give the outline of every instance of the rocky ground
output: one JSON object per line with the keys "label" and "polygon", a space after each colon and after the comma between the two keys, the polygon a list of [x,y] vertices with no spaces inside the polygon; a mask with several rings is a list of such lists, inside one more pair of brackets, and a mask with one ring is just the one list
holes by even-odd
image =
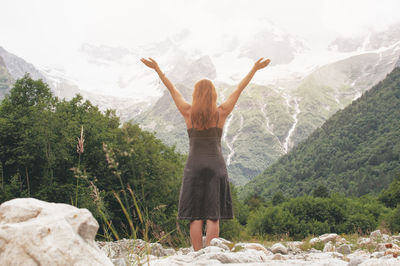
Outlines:
{"label": "rocky ground", "polygon": [[242,265],[347,265],[355,266],[378,265],[400,265],[400,258],[396,257],[400,254],[400,235],[394,236],[383,234],[378,230],[371,233],[369,237],[361,237],[357,239],[346,239],[336,234],[325,234],[318,237],[303,241],[290,241],[277,243],[267,246],[257,243],[233,243],[222,238],[212,239],[211,245],[195,252],[192,247],[176,249],[163,247],[158,243],[148,243],[142,240],[122,240],[114,242],[97,242],[98,246],[111,259],[114,264],[119,266],[126,265],[215,265],[219,264]]}
{"label": "rocky ground", "polygon": [[225,264],[236,265],[360,265],[400,265],[400,247],[400,236],[383,234],[378,230],[371,233],[368,237],[348,236],[340,236],[336,234],[325,234],[314,238],[301,241],[283,241],[279,243],[234,243],[221,238],[212,239],[211,245],[195,252],[191,247],[178,249],[166,248],[158,243],[148,243],[139,239],[122,240],[114,242],[95,242],[95,238],[99,225],[87,209],[79,209],[71,205],[59,203],[50,203],[31,198],[18,198],[0,204],[0,265],[116,265],[120,266],[137,265],[209,265]]}

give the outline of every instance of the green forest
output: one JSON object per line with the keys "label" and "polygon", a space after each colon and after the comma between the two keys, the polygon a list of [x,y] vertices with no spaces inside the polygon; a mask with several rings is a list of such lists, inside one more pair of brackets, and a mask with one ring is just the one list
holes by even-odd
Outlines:
{"label": "green forest", "polygon": [[[79,95],[70,100],[59,99],[52,94],[47,84],[40,80],[34,80],[27,74],[16,82],[0,104],[0,203],[18,197],[32,197],[51,202],[61,202],[90,210],[100,225],[97,240],[113,240],[123,238],[141,238],[173,246],[189,246],[188,222],[176,220],[178,199],[186,155],[163,143],[151,132],[143,131],[137,124],[127,123],[122,124],[113,110],[101,111]],[[336,114],[306,140],[280,159],[246,187],[240,188],[231,185],[233,197],[235,219],[221,222],[221,236],[230,240],[262,239],[284,236],[291,239],[301,239],[307,236],[332,232],[339,233],[367,233],[379,227],[398,233],[400,229],[400,173],[399,121],[394,118],[400,118],[400,69],[395,69],[388,77],[351,105]]]}
{"label": "green forest", "polygon": [[256,195],[265,199],[271,199],[274,194],[279,191],[288,197],[310,195],[314,189],[320,186],[325,186],[332,192],[338,192],[350,196],[360,196],[368,194],[376,195],[394,180],[400,178],[400,68],[395,68],[384,80],[380,82],[347,107],[337,112],[305,140],[298,145],[246,185],[241,192],[241,198]]}

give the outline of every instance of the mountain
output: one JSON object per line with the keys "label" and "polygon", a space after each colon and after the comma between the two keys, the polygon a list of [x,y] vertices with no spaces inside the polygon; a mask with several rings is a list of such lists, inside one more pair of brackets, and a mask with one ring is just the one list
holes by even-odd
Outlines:
{"label": "mountain", "polygon": [[320,185],[325,186],[330,192],[342,192],[347,195],[358,196],[364,195],[369,193],[376,194],[386,187],[396,178],[400,177],[400,71],[399,60],[397,66],[384,80],[380,82],[343,110],[338,111],[321,126],[314,131],[307,139],[296,146],[288,153],[243,187],[240,194],[243,199],[254,194],[269,200],[276,193],[280,191],[286,196],[293,197],[310,193]]}
{"label": "mountain", "polygon": [[[234,183],[242,185],[258,175],[272,163],[310,135],[315,129],[319,127],[333,114],[346,106],[385,77],[394,67],[397,59],[400,54],[400,33],[388,47],[382,47],[377,50],[358,50],[336,54],[331,62],[315,66],[306,73],[296,75],[288,71],[286,77],[280,75],[278,70],[285,65],[280,63],[255,75],[271,76],[277,74],[279,78],[269,82],[261,83],[252,83],[245,89],[234,110],[226,122],[222,142],[223,152],[227,162],[229,176]],[[188,149],[187,136],[184,122],[176,108],[167,90],[164,88],[164,93],[159,100],[138,116],[132,117],[132,121],[140,124],[143,129],[154,131],[159,138],[170,145],[176,145],[178,151],[186,153]],[[210,76],[217,88],[219,104],[235,89],[234,80],[239,84],[239,78],[229,80],[219,76],[219,69],[216,65],[224,55],[217,57],[206,56],[191,63],[183,60],[177,67],[166,73],[188,101],[191,101],[191,93],[194,82],[200,78]],[[281,57],[280,60],[288,65],[299,59]],[[244,55],[243,51],[252,49],[240,47],[236,49],[239,57]],[[308,52],[307,48],[293,41],[302,48],[298,51]],[[253,54],[257,54],[257,48],[260,44],[255,44]],[[211,68],[212,75],[206,71]],[[188,75],[198,75],[195,77],[188,77]],[[291,51],[296,51],[294,45]],[[194,68],[198,64],[200,69]]]}
{"label": "mountain", "polygon": [[[307,137],[337,111],[345,107],[381,80],[394,68],[397,58],[400,54],[400,33],[398,27],[392,26],[384,32],[372,31],[366,35],[355,38],[337,38],[323,51],[312,50],[307,42],[279,29],[275,24],[263,20],[259,27],[252,32],[254,38],[239,38],[233,34],[225,34],[213,37],[211,50],[208,41],[201,42],[191,30],[187,29],[154,43],[132,47],[114,47],[103,45],[83,44],[77,52],[76,59],[71,65],[61,68],[42,67],[38,72],[46,78],[56,96],[69,98],[78,93],[104,110],[108,108],[116,109],[122,121],[132,121],[139,124],[144,129],[154,131],[159,138],[169,145],[176,145],[178,152],[188,153],[188,145],[185,125],[168,92],[155,73],[141,64],[138,58],[150,56],[157,59],[162,69],[177,88],[183,93],[186,100],[190,102],[194,83],[200,78],[210,78],[216,85],[219,103],[223,102],[247,73],[257,57],[267,56],[272,59],[271,65],[256,74],[252,82],[243,93],[237,105],[225,124],[222,145],[231,180],[236,184],[242,185],[258,175],[281,156],[285,154]],[[113,96],[103,95],[106,91]]]}
{"label": "mountain", "polygon": [[2,57],[0,55],[0,99],[5,96],[3,95],[8,91],[10,87],[13,82],[11,75],[10,75],[8,70]]}
{"label": "mountain", "polygon": [[329,49],[338,51],[343,52],[353,52],[359,50],[368,51],[372,51],[380,49],[391,46],[399,42],[400,30],[400,23],[394,23],[396,24],[389,25],[388,28],[382,31],[371,30],[365,35],[358,35],[351,37],[339,37],[329,44]]}
{"label": "mountain", "polygon": [[11,88],[14,81],[20,78],[22,78],[25,73],[29,73],[33,79],[41,79],[49,85],[54,95],[60,98],[64,98],[68,100],[78,94],[82,95],[85,99],[89,100],[94,104],[99,106],[100,110],[112,109],[116,109],[118,114],[124,122],[129,119],[125,115],[129,113],[129,116],[138,114],[150,104],[152,103],[151,99],[145,102],[141,102],[130,98],[104,95],[86,91],[79,88],[77,84],[72,81],[61,72],[54,69],[42,69],[40,70],[32,64],[17,56],[9,52],[0,46],[0,101]]}

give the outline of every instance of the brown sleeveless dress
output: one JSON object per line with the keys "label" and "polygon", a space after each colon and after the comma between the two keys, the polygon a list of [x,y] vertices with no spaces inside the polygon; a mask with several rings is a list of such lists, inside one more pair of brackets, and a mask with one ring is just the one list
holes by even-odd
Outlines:
{"label": "brown sleeveless dress", "polygon": [[184,175],[180,193],[178,208],[178,219],[192,220],[221,219],[233,219],[232,201],[226,166],[221,150],[221,144],[222,128],[218,128],[219,112],[216,126],[205,130],[199,130],[194,128],[192,123],[192,128],[187,129],[190,143],[189,153],[184,170]]}

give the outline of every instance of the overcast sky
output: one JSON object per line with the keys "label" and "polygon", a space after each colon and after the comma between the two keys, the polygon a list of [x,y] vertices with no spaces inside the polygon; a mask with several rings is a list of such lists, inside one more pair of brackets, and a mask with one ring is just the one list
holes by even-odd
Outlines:
{"label": "overcast sky", "polygon": [[129,48],[161,40],[186,28],[190,29],[195,45],[207,52],[212,53],[216,43],[212,41],[222,34],[233,34],[240,38],[251,38],[266,19],[285,31],[304,39],[315,49],[326,47],[327,43],[337,36],[352,36],[361,34],[370,28],[382,30],[389,24],[400,21],[400,0],[281,0],[277,1],[259,0],[118,0],[0,0],[0,46],[39,67],[61,67],[66,64],[73,65],[72,60],[83,43]]}

